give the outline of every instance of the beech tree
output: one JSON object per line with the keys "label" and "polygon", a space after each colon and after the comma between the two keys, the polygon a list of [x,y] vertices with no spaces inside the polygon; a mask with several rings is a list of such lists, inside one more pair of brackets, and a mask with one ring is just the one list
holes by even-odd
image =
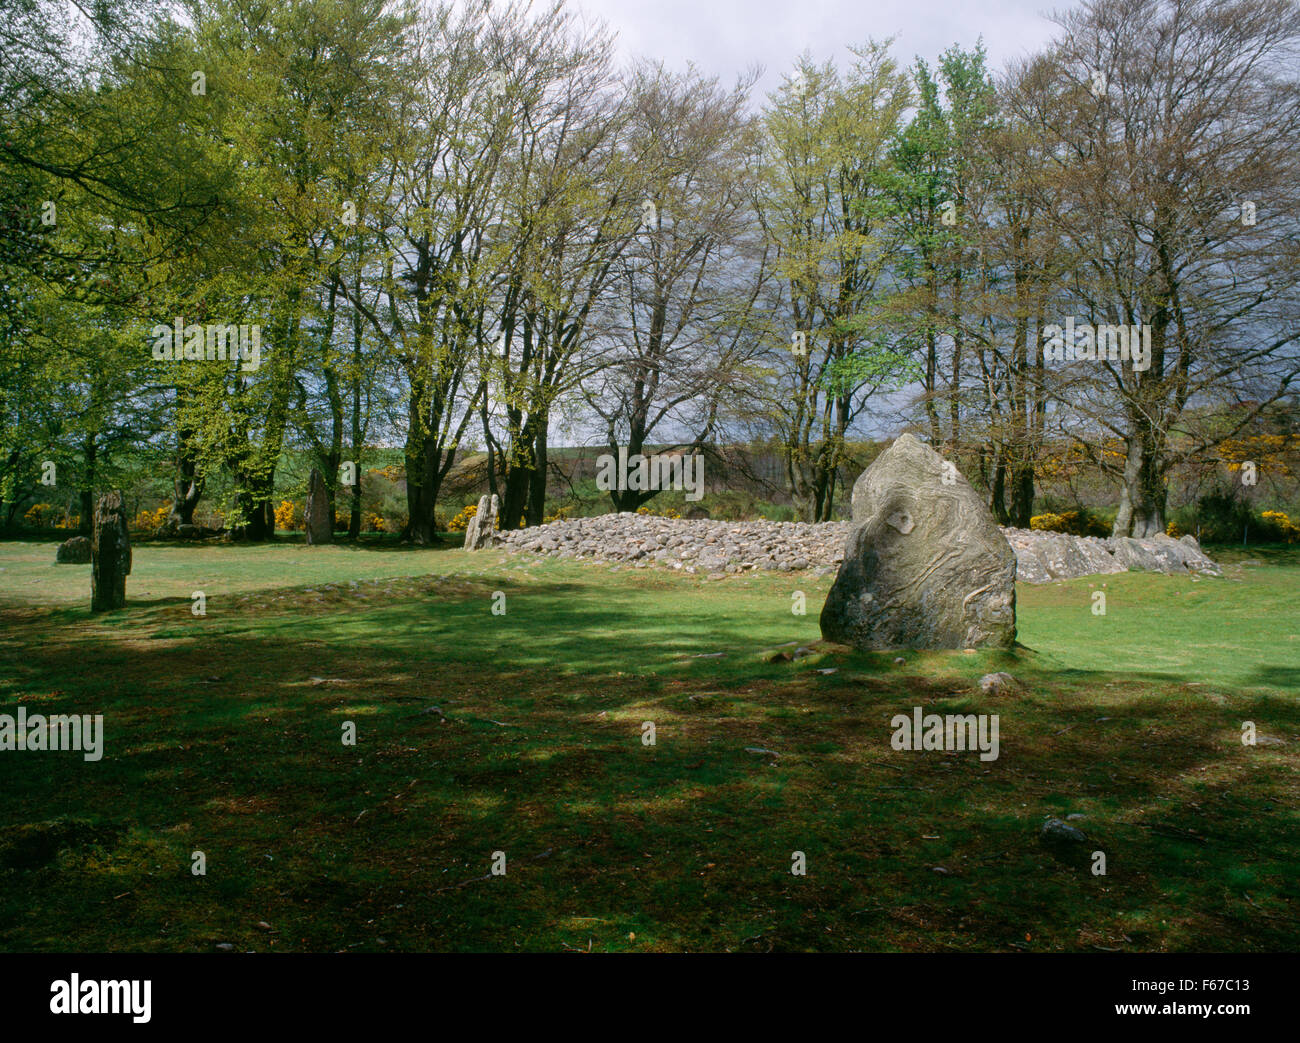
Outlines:
{"label": "beech tree", "polygon": [[779,296],[769,311],[767,338],[774,377],[768,397],[769,417],[779,436],[791,496],[806,521],[830,519],[839,469],[846,458],[846,435],[876,389],[899,380],[905,356],[889,335],[878,306],[897,241],[895,222],[880,180],[912,95],[905,74],[898,70],[883,44],[870,44],[854,52],[858,59],[844,76],[830,63],[819,66],[804,58],[764,112],[763,180],[758,199],[759,220],[772,251]]}
{"label": "beech tree", "polygon": [[[702,452],[708,440],[717,434],[720,422],[752,389],[745,372],[761,346],[757,301],[769,272],[753,211],[755,125],[745,112],[752,75],[729,91],[694,72],[676,76],[657,66],[643,63],[632,72],[629,89],[632,110],[625,149],[643,175],[639,228],[616,265],[616,276],[601,315],[600,339],[611,349],[583,386],[584,401],[603,427],[609,453],[640,454],[657,434],[668,451]],[[609,493],[615,511],[636,510],[660,491],[614,488]]]}
{"label": "beech tree", "polygon": [[[1075,362],[1063,371],[1053,396],[1076,419],[1070,428],[1100,466],[1115,474],[1121,491],[1114,534],[1141,537],[1164,531],[1170,469],[1239,432],[1290,391],[1300,369],[1298,190],[1300,183],[1300,9],[1287,0],[1095,0],[1061,17],[1062,35],[1046,57],[1055,72],[1021,103],[1050,146],[1040,177],[1060,183],[1061,205],[1043,215],[1062,238],[1074,261],[1058,302],[1058,314],[1095,327],[1116,325],[1149,329],[1150,361],[1145,369],[1108,359]],[[1102,450],[1106,437],[1123,445],[1122,462],[1114,465]]]}

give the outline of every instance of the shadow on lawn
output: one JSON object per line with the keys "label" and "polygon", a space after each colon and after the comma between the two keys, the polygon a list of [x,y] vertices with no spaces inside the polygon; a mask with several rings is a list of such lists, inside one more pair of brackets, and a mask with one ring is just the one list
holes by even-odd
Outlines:
{"label": "shadow on lawn", "polygon": [[[0,647],[1,711],[104,713],[105,760],[88,765],[74,754],[0,758],[4,827],[78,815],[130,828],[114,873],[71,873],[78,854],[6,888],[67,919],[66,947],[95,946],[85,912],[131,889],[141,903],[115,948],[145,947],[158,923],[180,919],[167,944],[204,948],[265,918],[296,948],[378,947],[377,930],[399,947],[515,948],[559,948],[573,919],[613,924],[601,943],[616,946],[632,930],[670,947],[739,947],[758,936],[761,948],[1006,948],[1028,935],[1062,949],[1129,937],[1129,947],[1277,948],[1298,936],[1285,869],[1297,860],[1294,786],[1277,750],[1234,747],[1242,707],[1153,694],[1178,678],[1056,669],[1025,653],[1020,697],[993,699],[954,689],[954,680],[892,671],[884,656],[838,656],[835,675],[756,659],[755,630],[706,597],[658,614],[637,608],[653,595],[496,577],[393,581],[394,601],[214,610],[207,620],[187,620],[189,601],[165,598],[86,626],[87,614],[0,615],[10,632]],[[1000,758],[892,751],[889,720],[919,704],[934,712],[998,713],[1003,721]],[[1082,825],[1112,864],[1107,879],[1056,862],[1036,842],[1043,816],[1086,812]],[[482,876],[493,849],[511,852],[513,890],[490,892]],[[10,900],[0,921],[6,947],[40,947]],[[1252,695],[1277,727],[1300,728],[1295,701]],[[201,844],[220,868],[210,886],[186,878],[189,850]],[[791,850],[808,851],[816,870],[796,884],[788,869]],[[1288,683],[1293,670],[1260,666],[1261,683]],[[643,721],[657,722],[656,746],[641,743]],[[507,615],[491,615],[491,594],[506,593]],[[344,721],[359,729],[355,748],[340,743]],[[1178,935],[1164,936],[1160,924],[1182,915]],[[682,658],[725,649],[724,659]]]}

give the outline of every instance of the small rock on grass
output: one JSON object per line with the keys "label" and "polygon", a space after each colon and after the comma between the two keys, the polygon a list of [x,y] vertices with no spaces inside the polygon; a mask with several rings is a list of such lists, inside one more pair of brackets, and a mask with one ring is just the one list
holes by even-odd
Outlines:
{"label": "small rock on grass", "polygon": [[998,672],[985,675],[979,679],[979,685],[982,692],[989,695],[998,695],[1013,691],[1018,687],[1017,682],[1010,674],[1003,672]]}
{"label": "small rock on grass", "polygon": [[1040,839],[1047,843],[1061,844],[1082,843],[1087,841],[1087,835],[1080,830],[1055,817],[1050,817],[1044,823],[1040,832]]}

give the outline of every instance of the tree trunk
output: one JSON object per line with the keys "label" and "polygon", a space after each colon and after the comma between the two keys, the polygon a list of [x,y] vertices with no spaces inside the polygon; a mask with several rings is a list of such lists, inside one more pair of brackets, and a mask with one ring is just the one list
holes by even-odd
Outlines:
{"label": "tree trunk", "polygon": [[185,431],[180,433],[182,447],[177,454],[176,475],[173,482],[173,499],[168,518],[165,524],[166,529],[173,531],[180,525],[192,525],[195,511],[202,494],[204,483],[197,475],[197,463],[195,455],[188,446],[192,433]]}
{"label": "tree trunk", "polygon": [[83,487],[79,495],[80,508],[79,531],[82,535],[91,535],[95,505],[93,490],[96,479],[96,469],[97,447],[93,434],[88,436],[83,446],[85,461],[85,472],[83,476]]}
{"label": "tree trunk", "polygon": [[544,423],[539,426],[534,442],[534,471],[530,477],[528,506],[526,516],[526,525],[539,525],[544,521],[547,480],[548,438],[548,425]]}
{"label": "tree trunk", "polygon": [[1154,437],[1150,432],[1128,438],[1126,459],[1120,502],[1112,532],[1112,536],[1129,536],[1143,538],[1165,532],[1165,513],[1168,489],[1158,464],[1157,454],[1153,447]]}
{"label": "tree trunk", "polygon": [[1009,524],[1010,515],[1007,509],[1005,499],[1007,467],[1002,453],[998,451],[993,471],[993,476],[990,486],[990,495],[989,506],[999,525],[1005,526]]}
{"label": "tree trunk", "polygon": [[[510,443],[509,465],[505,476],[499,523],[500,531],[511,531],[520,527],[520,522],[540,517],[536,504],[538,484],[538,466],[537,451],[539,446],[545,451],[545,430],[546,420],[535,411],[530,414]],[[541,495],[544,501],[544,471],[540,480]]]}
{"label": "tree trunk", "polygon": [[274,539],[274,507],[271,501],[270,489],[273,485],[272,479],[254,480],[246,478],[241,489],[236,498],[237,507],[244,520],[243,524],[237,527],[233,534],[236,538],[253,542],[262,542]]}
{"label": "tree trunk", "polygon": [[[435,511],[438,482],[434,437],[423,433],[419,417],[411,417],[411,431],[407,440],[405,457],[407,488],[408,522],[405,536],[408,541],[418,546],[427,546],[436,543],[436,524]],[[413,406],[413,412],[419,409]]]}
{"label": "tree trunk", "polygon": [[360,471],[363,439],[361,419],[362,328],[360,312],[353,308],[353,362],[351,390],[351,457],[357,469],[356,482],[352,487],[348,532],[348,540],[357,541],[361,530],[362,512],[362,492]]}
{"label": "tree trunk", "polygon": [[999,523],[1022,529],[1029,529],[1035,493],[1035,477],[1033,465],[1013,464],[1011,471],[1011,502],[1008,521]]}

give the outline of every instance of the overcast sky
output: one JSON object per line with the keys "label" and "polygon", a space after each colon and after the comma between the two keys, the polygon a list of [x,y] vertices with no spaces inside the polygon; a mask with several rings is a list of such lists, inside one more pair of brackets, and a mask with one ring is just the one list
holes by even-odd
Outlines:
{"label": "overcast sky", "polygon": [[777,87],[799,54],[807,49],[816,61],[832,58],[843,68],[851,58],[847,45],[894,36],[894,53],[901,64],[909,64],[917,54],[932,61],[953,43],[972,48],[982,35],[992,71],[1000,71],[1007,61],[1031,54],[1051,37],[1055,28],[1047,17],[1054,10],[1075,6],[1067,0],[998,0],[972,5],[956,0],[570,0],[576,7],[605,20],[617,33],[623,56],[641,55],[663,60],[672,68],[683,69],[689,61],[728,82],[752,63],[760,63],[767,69],[759,87],[764,93]]}

